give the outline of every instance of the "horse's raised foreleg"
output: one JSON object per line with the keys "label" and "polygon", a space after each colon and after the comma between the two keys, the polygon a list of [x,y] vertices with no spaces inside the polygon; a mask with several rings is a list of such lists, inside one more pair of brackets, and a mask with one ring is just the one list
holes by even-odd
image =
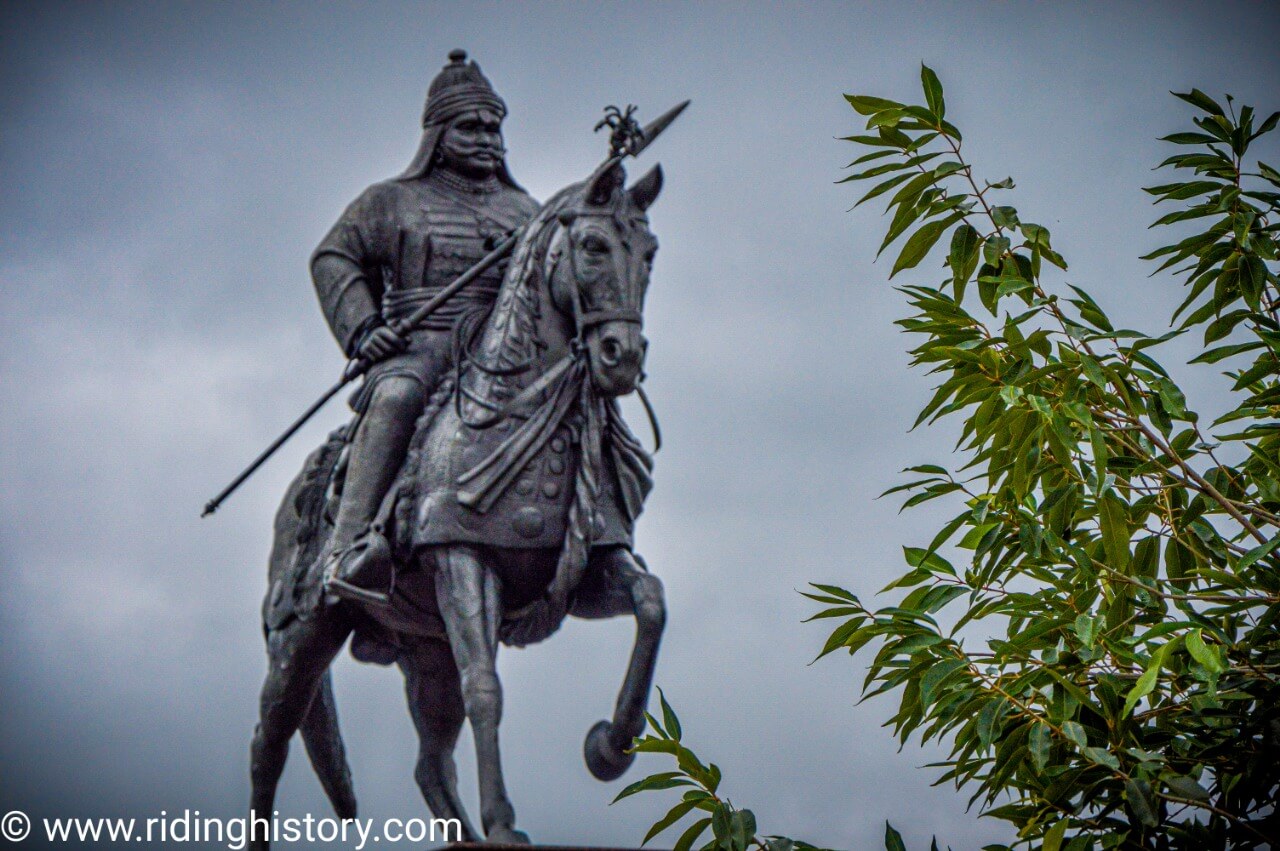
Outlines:
{"label": "horse's raised foreleg", "polygon": [[398,662],[405,676],[409,710],[419,736],[420,746],[415,778],[433,815],[441,819],[457,819],[461,825],[461,841],[473,841],[477,838],[458,796],[456,768],[453,754],[466,714],[458,672],[451,649],[445,641],[426,639],[399,653]]}
{"label": "horse's raised foreleg", "polygon": [[[290,740],[307,715],[325,673],[350,632],[350,625],[341,615],[330,609],[318,613],[308,621],[295,621],[268,634],[269,670],[260,695],[260,719],[255,731],[251,748],[252,808],[256,817],[271,818],[277,786],[287,758]],[[265,838],[258,838],[254,848],[268,848]]]}
{"label": "horse's raised foreleg", "polygon": [[634,754],[626,753],[634,738],[643,732],[645,721],[644,714],[653,680],[657,655],[666,617],[663,589],[659,579],[646,571],[627,548],[617,547],[593,553],[592,581],[580,588],[572,613],[584,618],[605,618],[630,613],[636,617],[637,633],[626,675],[618,697],[612,721],[600,721],[589,731],[584,746],[584,756],[592,775],[604,782],[622,776],[634,760]]}
{"label": "horse's raised foreleg", "polygon": [[338,724],[336,705],[333,695],[330,672],[325,670],[309,709],[301,722],[300,731],[311,763],[339,819],[356,818],[357,805],[344,745]]}
{"label": "horse's raised foreleg", "polygon": [[498,628],[502,613],[499,584],[493,571],[486,568],[477,552],[472,547],[453,545],[437,550],[436,588],[439,605],[460,677],[463,704],[474,733],[479,778],[482,822],[487,841],[528,843],[528,837],[514,829],[514,810],[506,793],[500,760],[498,731],[502,710],[502,692],[495,665],[498,646]]}

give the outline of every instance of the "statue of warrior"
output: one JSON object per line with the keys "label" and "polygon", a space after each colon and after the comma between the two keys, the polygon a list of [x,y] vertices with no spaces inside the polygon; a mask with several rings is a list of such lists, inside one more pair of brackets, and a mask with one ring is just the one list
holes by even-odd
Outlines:
{"label": "statue of warrior", "polygon": [[501,282],[506,262],[491,268],[438,309],[423,326],[403,337],[387,325],[407,316],[477,262],[505,236],[531,219],[540,206],[513,180],[506,166],[500,128],[507,108],[474,61],[468,63],[465,50],[453,50],[448,63],[431,84],[423,116],[424,133],[417,154],[404,174],[369,187],[349,206],[313,254],[310,267],[320,304],[330,327],[346,355],[374,363],[350,403],[358,418],[351,429],[347,472],[333,534],[325,553],[325,588],[331,595],[378,604],[386,601],[385,589],[370,587],[372,577],[385,575],[371,548],[359,546],[402,463],[419,415],[450,365],[452,330],[463,315],[492,304]]}

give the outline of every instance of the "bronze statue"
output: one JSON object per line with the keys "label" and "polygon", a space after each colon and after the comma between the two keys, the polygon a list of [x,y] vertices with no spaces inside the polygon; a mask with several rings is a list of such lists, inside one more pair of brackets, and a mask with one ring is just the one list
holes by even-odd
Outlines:
{"label": "bronze statue", "polygon": [[[642,730],[665,614],[662,586],[633,551],[633,528],[651,486],[651,460],[620,416],[616,398],[639,388],[647,342],[641,333],[643,301],[656,244],[645,213],[662,189],[658,166],[627,189],[621,160],[640,151],[685,105],[641,130],[628,112],[610,115],[611,156],[588,181],[561,190],[538,212],[505,170],[498,131],[503,109],[477,68],[456,50],[428,98],[426,134],[413,166],[400,178],[371,188],[346,213],[312,260],[316,284],[333,330],[349,355],[377,361],[353,400],[358,418],[312,453],[277,514],[264,621],[270,663],[252,748],[253,809],[270,813],[291,737],[298,730],[338,816],[354,818],[356,807],[327,669],[349,636],[357,659],[400,666],[420,744],[416,779],[435,817],[460,820],[465,839],[526,843],[505,790],[497,745],[503,695],[494,665],[499,644],[525,645],[549,637],[567,614],[590,619],[634,614],[638,634],[612,720],[596,723],[583,746],[587,766],[602,781],[620,777],[634,758],[625,750]],[[477,288],[408,337],[389,326],[521,223],[514,253],[502,277],[476,277]],[[466,719],[474,730],[480,785],[482,835],[471,826],[458,798],[452,751]]]}
{"label": "bronze statue", "polygon": [[450,336],[458,317],[471,307],[491,304],[501,280],[501,265],[491,269],[405,338],[391,327],[481,259],[497,241],[530,219],[539,206],[512,180],[503,156],[501,122],[507,109],[477,65],[458,49],[431,85],[422,120],[424,131],[418,153],[403,175],[371,186],[347,209],[313,254],[310,270],[328,324],[346,353],[372,363],[351,405],[359,416],[352,435],[343,496],[325,559],[328,590],[340,596],[383,602],[386,596],[361,586],[360,577],[378,566],[368,564],[368,549],[352,552],[353,541],[366,531],[402,461],[417,418],[442,377],[449,361]]}

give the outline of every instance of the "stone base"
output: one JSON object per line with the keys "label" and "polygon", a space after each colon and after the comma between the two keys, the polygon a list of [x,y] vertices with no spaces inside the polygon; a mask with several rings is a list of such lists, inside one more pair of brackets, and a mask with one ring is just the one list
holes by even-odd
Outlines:
{"label": "stone base", "polygon": [[[641,849],[629,848],[617,848],[601,846],[570,846],[548,845],[522,845],[475,842],[452,843],[445,847],[451,851],[455,849],[459,851],[641,851]],[[662,849],[646,848],[642,851],[662,851]]]}

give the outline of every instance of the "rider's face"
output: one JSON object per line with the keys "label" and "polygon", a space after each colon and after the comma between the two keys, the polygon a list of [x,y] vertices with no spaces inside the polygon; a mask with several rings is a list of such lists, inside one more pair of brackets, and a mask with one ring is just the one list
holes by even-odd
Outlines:
{"label": "rider's face", "polygon": [[501,133],[501,118],[495,113],[488,110],[477,110],[462,114],[452,121],[441,136],[438,146],[441,165],[449,170],[474,178],[484,178],[494,174],[499,167],[504,152]]}

